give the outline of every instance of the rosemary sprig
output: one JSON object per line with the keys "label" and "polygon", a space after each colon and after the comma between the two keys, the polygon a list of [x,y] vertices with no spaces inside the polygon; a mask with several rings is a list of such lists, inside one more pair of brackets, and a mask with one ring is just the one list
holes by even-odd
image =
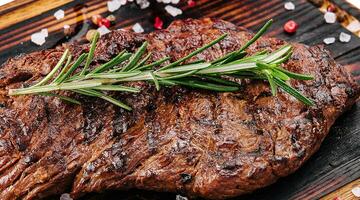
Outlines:
{"label": "rosemary sprig", "polygon": [[[54,96],[69,102],[79,104],[80,102],[72,98],[60,95],[53,92],[60,91],[70,91],[84,95],[100,98],[110,102],[127,110],[131,110],[131,107],[105,94],[104,91],[127,92],[136,93],[141,91],[137,88],[124,86],[122,83],[136,81],[146,81],[154,83],[157,90],[160,90],[161,85],[166,86],[172,86],[177,85],[214,91],[219,92],[233,92],[239,90],[239,84],[226,78],[229,77],[268,80],[273,95],[277,94],[279,88],[286,92],[305,104],[310,106],[314,104],[313,102],[287,83],[290,79],[305,80],[310,80],[314,78],[310,75],[294,73],[282,68],[281,64],[287,61],[292,56],[292,46],[286,45],[271,53],[264,51],[260,51],[248,57],[245,50],[259,38],[263,35],[272,22],[272,19],[263,26],[257,34],[238,50],[227,54],[226,55],[211,62],[207,62],[203,60],[197,60],[184,65],[183,63],[226,38],[227,34],[225,34],[178,60],[164,66],[160,66],[171,59],[167,57],[155,61],[149,64],[145,64],[151,59],[151,52],[145,55],[148,43],[144,42],[135,53],[131,53],[123,51],[106,63],[98,66],[93,69],[89,69],[93,59],[96,46],[99,35],[95,34],[90,47],[89,53],[80,55],[71,65],[72,57],[67,49],[53,69],[46,77],[36,84],[28,88],[10,89],[8,95],[26,95],[30,94]],[[85,60],[85,64],[78,74],[75,72]],[[66,60],[66,64],[61,68]],[[58,71],[58,76],[54,76]]]}

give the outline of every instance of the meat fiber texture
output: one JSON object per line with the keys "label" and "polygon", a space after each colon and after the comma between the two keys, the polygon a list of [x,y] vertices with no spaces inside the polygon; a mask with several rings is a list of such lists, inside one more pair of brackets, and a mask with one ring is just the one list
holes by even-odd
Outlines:
{"label": "meat fiber texture", "polygon": [[[75,57],[89,50],[89,44],[67,44],[56,48],[19,56],[8,60],[0,70],[0,199],[39,199],[52,195],[67,192],[75,199],[91,192],[103,192],[107,190],[127,190],[132,188],[164,192],[176,192],[192,197],[202,197],[210,199],[223,199],[248,193],[273,183],[277,180],[294,172],[317,150],[337,117],[359,99],[360,87],[353,81],[347,72],[330,57],[328,52],[321,46],[311,47],[293,42],[294,51],[292,58],[282,67],[294,72],[314,75],[315,80],[309,81],[290,80],[290,84],[305,95],[314,100],[315,106],[306,106],[280,89],[277,96],[272,96],[268,84],[263,81],[242,80],[240,91],[231,93],[219,93],[180,87],[163,88],[158,92],[150,83],[138,82],[129,84],[142,90],[139,94],[111,93],[115,97],[134,107],[132,112],[126,111],[100,99],[76,95],[70,92],[63,93],[81,101],[82,105],[69,104],[56,98],[33,95],[19,96],[7,96],[8,89],[30,86],[46,75],[57,62],[67,47]],[[122,31],[115,31],[102,37],[98,42],[92,67],[107,61],[123,50],[134,51],[146,40],[150,43],[147,50],[153,52],[153,60],[169,56],[174,60],[178,59],[225,33],[230,34],[227,38],[193,58],[210,61],[240,48],[253,34],[228,22],[210,19],[192,20],[174,21],[167,29],[147,34],[139,34]],[[246,50],[251,54],[264,49],[272,51],[287,43],[279,39],[262,37]]]}

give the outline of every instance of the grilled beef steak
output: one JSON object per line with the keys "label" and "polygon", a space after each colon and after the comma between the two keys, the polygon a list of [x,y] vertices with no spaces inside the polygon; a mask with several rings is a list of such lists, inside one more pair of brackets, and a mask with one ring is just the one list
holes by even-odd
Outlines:
{"label": "grilled beef steak", "polygon": [[[99,99],[66,93],[82,102],[82,106],[65,103],[54,97],[32,96],[7,96],[8,89],[31,85],[48,73],[58,60],[65,48],[61,47],[20,56],[7,61],[0,70],[0,199],[38,199],[54,194],[69,192],[75,199],[89,192],[101,192],[107,190],[125,190],[133,188],[149,190],[178,192],[191,196],[197,196],[213,199],[227,198],[247,193],[268,185],[298,169],[318,148],[337,117],[356,101],[360,93],[359,87],[341,67],[335,63],[326,50],[318,46],[312,47],[294,43],[294,55],[283,67],[291,71],[316,76],[314,81],[291,81],[291,85],[313,100],[317,105],[308,107],[280,90],[277,96],[273,98],[267,82],[242,80],[240,91],[232,93],[217,93],[180,87],[164,88],[158,93],[150,83],[138,82],[130,84],[143,89],[140,94],[113,93],[115,97],[132,106],[134,110],[129,112]],[[115,31],[102,37],[97,46],[94,65],[107,61],[123,50],[134,51],[146,39],[149,43],[148,50],[154,53],[154,60],[169,56],[175,60],[211,41],[225,32],[230,33],[226,39],[198,55],[198,59],[213,60],[227,53],[239,49],[253,34],[221,20],[202,19],[173,22],[168,29],[144,35],[121,31]],[[282,40],[264,37],[260,39],[247,50],[251,54],[261,49],[274,50],[285,44]],[[88,51],[89,44],[72,44],[67,46],[75,56]]]}

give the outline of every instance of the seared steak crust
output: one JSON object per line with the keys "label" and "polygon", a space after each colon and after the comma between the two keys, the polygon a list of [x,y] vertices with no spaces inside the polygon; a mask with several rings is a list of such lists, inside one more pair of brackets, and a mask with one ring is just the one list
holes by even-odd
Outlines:
{"label": "seared steak crust", "polygon": [[[110,189],[124,190],[134,188],[150,190],[179,192],[192,196],[199,196],[211,199],[222,199],[247,193],[268,185],[298,169],[318,148],[337,117],[356,101],[360,93],[359,87],[341,67],[335,63],[326,50],[319,46],[312,47],[294,43],[294,55],[283,67],[291,71],[315,75],[315,81],[291,81],[291,85],[315,101],[316,106],[308,107],[280,90],[276,97],[271,96],[268,84],[261,81],[243,80],[241,90],[233,93],[219,93],[175,87],[163,88],[159,93],[149,84],[142,82],[130,83],[142,89],[141,94],[112,94],[133,107],[135,111],[129,112],[98,99],[68,94],[83,102],[82,106],[68,104],[53,97],[29,96],[7,97],[8,89],[29,85],[48,73],[60,57],[65,47],[42,51],[20,56],[7,61],[0,70],[0,199],[36,199],[69,191],[75,199],[89,192],[99,192]],[[240,48],[253,34],[226,22],[218,20],[203,19],[173,22],[168,29],[144,35],[121,31],[115,31],[103,37],[99,41],[93,66],[108,60],[124,49],[134,51],[146,39],[149,43],[148,50],[154,52],[155,60],[167,56],[177,59],[214,39],[225,32],[230,33],[227,38],[196,57],[211,60]],[[250,54],[261,49],[273,50],[283,45],[284,41],[273,38],[261,38],[247,50]],[[69,44],[68,48],[77,56],[88,50],[89,45]]]}

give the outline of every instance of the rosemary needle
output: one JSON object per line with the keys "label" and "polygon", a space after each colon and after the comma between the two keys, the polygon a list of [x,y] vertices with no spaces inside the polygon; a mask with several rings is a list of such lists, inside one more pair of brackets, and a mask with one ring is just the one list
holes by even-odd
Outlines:
{"label": "rosemary needle", "polygon": [[215,91],[218,92],[233,92],[239,90],[239,87],[223,85],[216,84],[199,80],[193,79],[180,79],[178,80],[171,80],[172,82],[177,84],[180,85],[187,86],[189,87],[202,89]]}
{"label": "rosemary needle", "polygon": [[64,74],[67,69],[68,71],[68,68],[72,59],[72,55],[69,55],[66,63],[62,70],[59,74],[52,82],[53,83],[57,82],[60,78],[61,80],[62,75]]}
{"label": "rosemary needle", "polygon": [[142,70],[152,68],[156,66],[159,66],[165,62],[171,59],[169,58],[171,57],[166,57],[164,58],[163,58],[159,60],[154,62],[147,65],[137,67],[137,70]]}
{"label": "rosemary needle", "polygon": [[[119,64],[123,61],[127,60],[128,57],[126,57],[131,55],[132,54],[125,54],[125,52],[126,51],[122,51],[115,57],[108,62],[96,68],[87,75],[94,74],[100,72],[106,71],[106,70],[111,68]],[[124,53],[125,55],[124,57]]]}
{"label": "rosemary needle", "polygon": [[144,65],[150,58],[152,54],[150,52],[148,55],[147,53],[147,57],[146,55],[144,59],[143,59],[130,70],[129,71],[139,70],[137,69],[141,67],[143,66],[144,66]]}
{"label": "rosemary needle", "polygon": [[80,75],[84,75],[86,72],[91,63],[94,56],[94,54],[96,46],[97,41],[100,36],[100,33],[98,32],[96,32],[93,37],[92,40],[91,46],[88,54],[88,57],[87,57],[85,65],[81,73],[80,74]]}
{"label": "rosemary needle", "polygon": [[90,89],[77,89],[72,91],[77,92],[77,93],[89,96],[97,97],[103,99],[112,103],[129,111],[133,110],[132,109],[132,108],[125,104],[120,101],[117,100],[100,92]]}
{"label": "rosemary needle", "polygon": [[207,49],[216,44],[225,38],[228,34],[226,33],[224,34],[218,38],[214,40],[206,45],[192,52],[186,56],[168,65],[163,67],[160,69],[158,70],[160,71],[176,66],[189,59],[201,52]]}
{"label": "rosemary needle", "polygon": [[275,68],[280,71],[281,71],[287,75],[288,77],[299,80],[310,80],[314,79],[314,77],[310,75],[302,74],[300,74],[288,71],[288,70],[278,67]]}
{"label": "rosemary needle", "polygon": [[277,94],[277,87],[276,83],[275,83],[270,71],[269,70],[265,70],[263,71],[270,85],[271,91],[273,96],[276,96]]}
{"label": "rosemary needle", "polygon": [[149,73],[155,84],[156,89],[159,91],[160,90],[160,86],[157,78],[152,71],[149,71]]}
{"label": "rosemary needle", "polygon": [[123,71],[131,70],[136,64],[140,59],[141,57],[144,53],[147,47],[148,43],[149,42],[144,42],[136,52],[131,56],[129,61],[127,65],[120,70]]}
{"label": "rosemary needle", "polygon": [[82,104],[78,101],[74,99],[69,97],[56,94],[52,93],[44,92],[40,94],[44,96],[49,96],[56,97],[62,100],[75,104],[81,105]]}
{"label": "rosemary needle", "polygon": [[314,104],[310,99],[304,96],[299,92],[298,91],[287,84],[282,80],[276,77],[274,78],[274,82],[286,92],[288,93],[297,99],[302,102],[306,105],[311,106],[315,105]]}
{"label": "rosemary needle", "polygon": [[55,81],[56,84],[60,84],[66,80],[81,64],[85,59],[85,58],[89,55],[85,53],[81,55],[80,55],[78,59],[75,62],[66,72],[64,70],[63,72],[59,74],[60,78]]}
{"label": "rosemary needle", "polygon": [[265,33],[268,28],[272,25],[273,21],[274,20],[270,19],[248,42],[238,50],[230,53],[227,55],[222,59],[220,59],[222,64],[230,61],[236,56],[239,54],[240,54],[258,39]]}

